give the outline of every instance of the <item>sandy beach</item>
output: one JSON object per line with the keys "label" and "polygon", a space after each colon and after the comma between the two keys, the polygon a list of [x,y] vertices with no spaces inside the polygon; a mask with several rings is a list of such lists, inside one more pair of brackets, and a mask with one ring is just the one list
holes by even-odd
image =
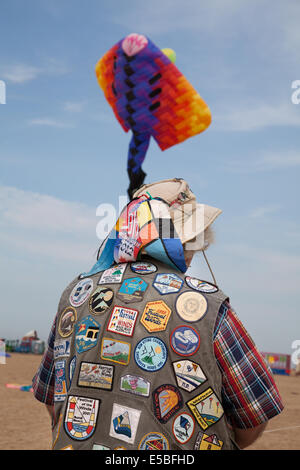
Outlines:
{"label": "sandy beach", "polygon": [[[6,359],[6,364],[0,364],[0,401],[1,405],[0,412],[1,420],[5,425],[5,432],[0,433],[0,450],[47,450],[51,448],[51,441],[50,418],[44,405],[34,399],[33,394],[29,392],[6,388],[5,383],[16,383],[28,386],[40,363],[42,356],[38,355],[12,353],[10,357]],[[275,379],[284,402],[285,408],[281,414],[270,421],[263,435],[248,450],[300,450],[300,376],[284,376],[276,375]]]}

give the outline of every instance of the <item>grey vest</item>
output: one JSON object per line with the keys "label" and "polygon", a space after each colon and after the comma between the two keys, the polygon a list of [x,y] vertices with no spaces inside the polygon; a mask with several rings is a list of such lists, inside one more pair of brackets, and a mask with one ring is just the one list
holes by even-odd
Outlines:
{"label": "grey vest", "polygon": [[117,449],[138,450],[215,450],[235,448],[222,405],[222,377],[216,363],[213,346],[213,334],[217,315],[221,305],[227,297],[216,286],[182,274],[151,258],[146,258],[139,262],[117,265],[108,270],[84,279],[77,278],[65,289],[60,300],[58,311],[54,352],[55,362],[55,377],[53,449],[113,450]]}

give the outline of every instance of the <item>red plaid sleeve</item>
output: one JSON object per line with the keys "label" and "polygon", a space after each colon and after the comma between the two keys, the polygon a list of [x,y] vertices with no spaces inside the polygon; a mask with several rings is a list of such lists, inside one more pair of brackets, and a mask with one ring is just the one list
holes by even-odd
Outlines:
{"label": "red plaid sleeve", "polygon": [[223,381],[222,398],[225,412],[233,425],[239,428],[249,428],[257,426],[278,414],[283,410],[283,404],[278,390],[276,386],[270,369],[243,325],[229,304],[225,303],[220,310],[215,330],[214,349],[217,363],[222,373]]}
{"label": "red plaid sleeve", "polygon": [[49,336],[47,346],[39,368],[37,372],[33,378],[32,385],[34,395],[36,399],[48,405],[53,405],[54,401],[54,387],[55,379],[54,356],[54,345],[56,326],[56,317],[55,317]]}

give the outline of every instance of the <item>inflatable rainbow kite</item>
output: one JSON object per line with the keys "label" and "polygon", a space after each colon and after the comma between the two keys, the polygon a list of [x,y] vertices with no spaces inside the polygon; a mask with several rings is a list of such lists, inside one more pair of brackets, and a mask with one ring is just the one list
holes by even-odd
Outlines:
{"label": "inflatable rainbow kite", "polygon": [[173,63],[175,54],[171,49],[161,50],[149,39],[142,35],[136,34],[130,34],[115,45],[100,59],[96,66],[96,73],[99,84],[118,121],[127,133],[130,129],[133,134],[129,147],[127,169],[130,181],[128,192],[130,199],[134,190],[142,185],[146,175],[141,168],[149,145],[151,136],[155,139],[161,150],[165,150],[205,130],[211,122],[211,114],[207,105],[188,81]]}

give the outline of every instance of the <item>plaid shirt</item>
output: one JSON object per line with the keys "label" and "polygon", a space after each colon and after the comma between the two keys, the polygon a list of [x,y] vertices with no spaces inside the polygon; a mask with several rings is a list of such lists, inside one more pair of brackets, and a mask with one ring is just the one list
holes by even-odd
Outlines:
{"label": "plaid shirt", "polygon": [[[257,426],[273,417],[281,412],[284,407],[270,369],[256,347],[253,341],[229,304],[224,302],[219,311],[216,322],[214,334],[214,351],[217,363],[222,375],[222,400],[224,411],[229,422],[237,428],[249,428]],[[56,317],[49,335],[48,344],[39,369],[33,380],[34,395],[36,399],[48,405],[53,405],[55,373],[54,368],[54,343],[56,327]]]}

